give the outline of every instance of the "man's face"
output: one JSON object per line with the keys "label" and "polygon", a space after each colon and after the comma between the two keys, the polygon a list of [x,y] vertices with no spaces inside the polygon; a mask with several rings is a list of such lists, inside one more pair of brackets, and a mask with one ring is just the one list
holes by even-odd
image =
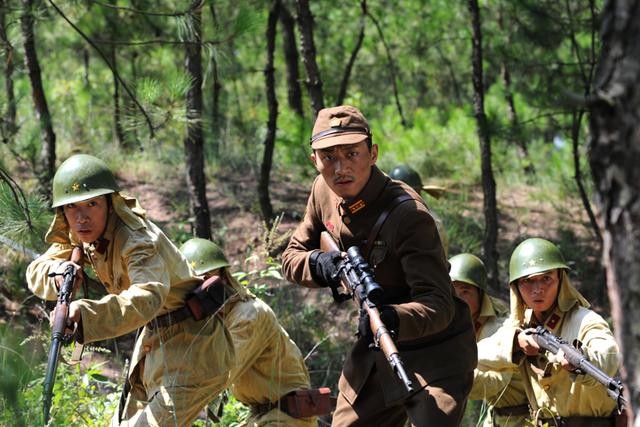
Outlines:
{"label": "man's face", "polygon": [[464,282],[458,281],[453,281],[452,283],[457,296],[465,301],[469,307],[473,321],[477,320],[480,310],[481,301],[480,300],[480,292],[478,288],[474,286]]}
{"label": "man's face", "polygon": [[367,183],[371,174],[371,167],[376,164],[378,149],[377,145],[373,145],[369,150],[367,143],[364,141],[356,144],[331,146],[327,148],[315,150],[311,157],[318,171],[335,194],[344,199],[349,199],[357,196]]}
{"label": "man's face", "polygon": [[517,283],[518,289],[523,300],[527,307],[532,309],[534,313],[542,313],[551,309],[555,304],[559,288],[559,269],[554,269],[536,275],[518,279]]}
{"label": "man's face", "polygon": [[63,206],[64,215],[71,229],[80,240],[85,243],[91,243],[97,240],[103,233],[106,227],[109,209],[106,196],[99,196],[88,200],[69,204]]}

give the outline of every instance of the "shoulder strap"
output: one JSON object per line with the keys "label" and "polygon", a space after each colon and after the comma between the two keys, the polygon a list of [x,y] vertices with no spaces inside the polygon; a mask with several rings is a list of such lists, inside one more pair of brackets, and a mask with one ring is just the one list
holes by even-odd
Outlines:
{"label": "shoulder strap", "polygon": [[364,255],[366,259],[369,259],[370,253],[373,247],[374,242],[384,224],[393,210],[399,205],[404,202],[411,200],[417,200],[409,194],[404,193],[398,196],[391,201],[387,206],[385,210],[381,213],[376,222],[371,230],[366,243],[365,251]]}

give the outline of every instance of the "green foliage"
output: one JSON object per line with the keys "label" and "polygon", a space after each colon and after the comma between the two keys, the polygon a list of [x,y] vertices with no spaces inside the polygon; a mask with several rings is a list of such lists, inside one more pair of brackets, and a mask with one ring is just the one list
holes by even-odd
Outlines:
{"label": "green foliage", "polygon": [[[41,350],[44,344],[49,342],[50,338],[40,333],[33,335],[28,339],[22,339],[24,332],[19,328],[3,326],[0,331],[0,425],[37,425],[42,419],[42,388],[46,364],[46,351]],[[71,357],[71,349],[66,347],[62,350],[53,391],[52,406],[49,425],[90,426],[102,426],[113,414],[117,404],[118,394],[116,390],[117,386],[103,375],[99,365],[92,365],[82,370],[79,365],[71,366],[63,362]]]}
{"label": "green foliage", "polygon": [[[0,236],[10,240],[30,250],[41,251],[44,249],[44,243],[42,239],[52,220],[51,212],[45,200],[40,196],[36,194],[28,192],[24,194],[26,201],[26,207],[24,205],[18,189],[12,188],[4,182],[0,182],[0,212],[2,212],[2,220],[0,223]],[[14,246],[14,250],[20,252],[21,250],[19,246]],[[21,202],[16,201],[16,197]]]}

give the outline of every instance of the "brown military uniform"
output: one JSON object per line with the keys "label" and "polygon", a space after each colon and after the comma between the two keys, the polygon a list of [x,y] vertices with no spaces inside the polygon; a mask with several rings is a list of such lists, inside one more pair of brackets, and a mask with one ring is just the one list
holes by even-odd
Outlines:
{"label": "brown military uniform", "polygon": [[397,311],[400,323],[397,343],[401,356],[418,392],[408,399],[403,385],[391,370],[382,352],[369,349],[367,341],[358,339],[347,357],[339,383],[340,394],[332,425],[393,426],[404,425],[407,408],[421,407],[419,425],[458,426],[472,384],[477,358],[474,331],[466,304],[455,296],[448,275],[448,267],[432,216],[418,194],[405,184],[389,179],[374,165],[370,179],[359,195],[352,200],[345,201],[334,194],[321,176],[315,180],[304,218],[294,234],[283,256],[283,270],[287,279],[308,287],[318,287],[312,276],[309,264],[309,255],[319,248],[320,232],[327,230],[344,250],[356,244],[363,251],[368,235],[381,214],[400,195],[410,195],[412,199],[396,206],[390,213],[374,242],[368,262],[375,268],[376,281],[385,289],[385,302]]}

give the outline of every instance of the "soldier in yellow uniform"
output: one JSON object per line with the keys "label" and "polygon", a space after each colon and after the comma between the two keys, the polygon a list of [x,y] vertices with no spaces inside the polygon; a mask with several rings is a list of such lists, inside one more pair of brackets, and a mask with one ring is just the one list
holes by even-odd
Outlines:
{"label": "soldier in yellow uniform", "polygon": [[[73,155],[59,167],[53,181],[53,205],[55,218],[45,238],[51,245],[47,252],[30,264],[27,270],[28,287],[39,297],[50,300],[56,299],[59,276],[50,277],[50,273],[61,274],[70,263],[70,255],[74,246],[80,246],[84,253],[84,264],[92,268],[109,295],[97,300],[79,299],[69,305],[69,323],[77,325],[75,340],[85,343],[113,338],[141,328],[133,352],[127,384],[130,389],[126,401],[112,423],[127,426],[189,426],[203,408],[225,388],[236,358],[230,332],[224,325],[224,318],[215,314],[230,302],[247,300],[251,297],[238,288],[226,295],[212,307],[202,311],[199,321],[185,306],[185,299],[202,284],[180,252],[157,226],[146,218],[145,212],[135,199],[122,195],[111,171],[101,160],[89,155]],[[72,264],[79,272],[83,266]]]}
{"label": "soldier in yellow uniform", "polygon": [[[398,165],[389,172],[389,177],[395,180],[401,181],[412,187],[416,193],[421,194],[423,191],[435,198],[439,198],[446,189],[440,187],[423,185],[422,181],[418,173],[412,168],[406,165]],[[434,219],[439,236],[446,256],[448,255],[448,237],[442,220],[433,209],[429,206],[429,210]]]}
{"label": "soldier in yellow uniform", "polygon": [[[497,372],[486,367],[479,363],[474,373],[474,383],[468,399],[486,401],[488,406],[483,425],[487,427],[491,426],[502,427],[521,427],[526,425],[529,413],[529,409],[521,375],[517,370]],[[476,338],[478,342],[494,334],[502,324],[508,315],[508,306],[501,300],[491,296],[487,293],[486,282],[486,272],[484,264],[478,257],[469,253],[461,253],[449,259],[451,267],[450,274],[453,286],[458,296],[464,300],[469,306],[475,330]]]}
{"label": "soldier in yellow uniform", "polygon": [[551,242],[538,238],[532,238],[524,241],[515,249],[511,257],[509,269],[511,312],[509,321],[491,339],[485,340],[479,347],[481,363],[485,363],[495,369],[509,369],[518,364],[525,380],[525,389],[537,425],[584,426],[613,426],[616,402],[608,397],[606,388],[590,376],[574,372],[575,368],[565,358],[561,351],[556,355],[541,351],[531,334],[532,328],[540,325],[570,343],[577,343],[589,361],[610,376],[615,375],[619,365],[619,350],[608,324],[601,316],[589,309],[589,303],[571,284],[568,274],[569,269],[559,249]]}
{"label": "soldier in yellow uniform", "polygon": [[190,263],[196,274],[206,279],[217,276],[223,277],[237,289],[241,288],[246,297],[226,304],[221,315],[224,320],[224,325],[229,332],[235,349],[235,358],[227,383],[236,399],[251,408],[252,418],[246,423],[250,426],[290,426],[311,427],[317,425],[314,417],[297,419],[287,415],[286,401],[278,401],[281,397],[297,389],[309,389],[309,376],[301,352],[278,321],[274,313],[266,303],[249,292],[232,277],[228,269],[230,264],[219,246],[209,240],[198,238],[193,238],[184,243],[179,249]]}

